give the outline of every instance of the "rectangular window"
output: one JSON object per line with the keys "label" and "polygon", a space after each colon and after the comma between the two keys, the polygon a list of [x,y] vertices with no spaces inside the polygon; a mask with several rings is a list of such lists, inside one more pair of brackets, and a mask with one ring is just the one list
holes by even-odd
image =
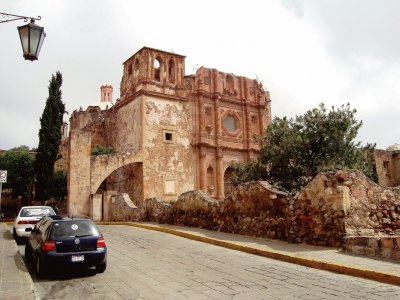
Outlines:
{"label": "rectangular window", "polygon": [[164,129],[163,132],[163,141],[167,143],[173,143],[174,141],[174,133],[173,131]]}
{"label": "rectangular window", "polygon": [[172,133],[166,132],[165,135],[165,140],[170,141],[172,141]]}

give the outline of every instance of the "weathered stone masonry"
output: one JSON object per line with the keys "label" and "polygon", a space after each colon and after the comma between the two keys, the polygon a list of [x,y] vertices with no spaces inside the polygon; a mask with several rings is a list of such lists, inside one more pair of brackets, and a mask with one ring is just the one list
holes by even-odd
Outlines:
{"label": "weathered stone masonry", "polygon": [[[202,67],[193,75],[185,75],[185,56],[160,50],[144,47],[124,62],[124,68],[121,83],[121,98],[107,107],[90,106],[85,110],[81,109],[73,112],[70,119],[69,160],[68,180],[69,184],[68,206],[71,212],[90,215],[90,199],[102,199],[95,195],[112,191],[128,193],[135,204],[141,204],[145,199],[154,197],[169,201],[177,200],[181,194],[191,190],[200,190],[221,201],[230,187],[228,180],[231,165],[236,162],[247,162],[259,156],[260,146],[251,138],[257,134],[262,134],[264,129],[271,121],[271,110],[269,93],[255,80]],[[90,154],[91,150],[98,145],[112,147],[116,154],[108,155],[104,163],[96,166]],[[107,96],[113,89],[105,84],[102,88],[102,103],[111,99]],[[123,156],[131,158],[124,161],[118,158]]]}
{"label": "weathered stone masonry", "polygon": [[112,219],[118,221],[150,221],[189,226],[201,227],[213,230],[278,239],[294,242],[303,242],[314,245],[340,247],[353,253],[400,260],[400,188],[386,188],[375,184],[358,171],[338,171],[320,174],[304,188],[294,195],[289,195],[272,188],[267,182],[255,182],[242,184],[233,190],[232,195],[223,201],[218,201],[199,191],[188,192],[180,196],[178,200],[169,203],[156,199],[149,199],[137,208],[127,208],[126,202],[118,198],[114,199]]}

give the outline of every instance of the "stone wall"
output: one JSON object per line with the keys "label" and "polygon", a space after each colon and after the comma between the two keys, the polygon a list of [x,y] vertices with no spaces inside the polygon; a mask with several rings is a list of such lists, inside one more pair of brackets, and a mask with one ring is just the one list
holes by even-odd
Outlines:
{"label": "stone wall", "polygon": [[363,255],[371,257],[376,257],[389,259],[396,260],[400,261],[400,236],[346,236],[343,240],[343,249],[348,252],[359,255]]}
{"label": "stone wall", "polygon": [[[202,191],[192,191],[184,193],[175,202],[164,202],[154,198],[145,200],[143,204],[136,209],[127,209],[125,204],[117,202],[113,205],[119,205],[118,214],[113,214],[114,220],[147,221],[197,227],[226,232],[284,240],[291,242],[305,243],[322,246],[343,247],[345,251],[351,251],[381,257],[389,257],[400,260],[397,250],[400,242],[400,188],[385,188],[374,183],[358,171],[334,171],[319,174],[305,187],[294,195],[289,195],[273,188],[267,182],[261,181],[242,184],[233,190],[231,196],[222,201],[215,200]],[[387,238],[393,241],[388,243]]]}

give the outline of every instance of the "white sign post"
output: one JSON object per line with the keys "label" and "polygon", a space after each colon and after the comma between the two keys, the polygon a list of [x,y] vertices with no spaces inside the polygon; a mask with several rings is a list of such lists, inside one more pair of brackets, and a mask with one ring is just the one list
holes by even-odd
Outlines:
{"label": "white sign post", "polygon": [[7,171],[5,170],[0,170],[0,218],[4,217],[3,216],[3,214],[1,210],[1,201],[2,187],[2,183],[6,183],[7,181]]}

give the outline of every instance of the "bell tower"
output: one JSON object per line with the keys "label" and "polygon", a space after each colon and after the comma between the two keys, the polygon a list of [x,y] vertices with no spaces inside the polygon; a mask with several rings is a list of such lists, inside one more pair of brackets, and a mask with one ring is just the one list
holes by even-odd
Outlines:
{"label": "bell tower", "polygon": [[101,98],[100,102],[112,102],[113,92],[113,87],[110,85],[105,84],[100,87],[101,94]]}
{"label": "bell tower", "polygon": [[148,47],[144,47],[123,63],[124,67],[123,76],[121,82],[121,101],[127,98],[139,90],[144,89],[159,90],[156,88],[166,88],[171,90],[182,89],[185,69],[185,56]]}

